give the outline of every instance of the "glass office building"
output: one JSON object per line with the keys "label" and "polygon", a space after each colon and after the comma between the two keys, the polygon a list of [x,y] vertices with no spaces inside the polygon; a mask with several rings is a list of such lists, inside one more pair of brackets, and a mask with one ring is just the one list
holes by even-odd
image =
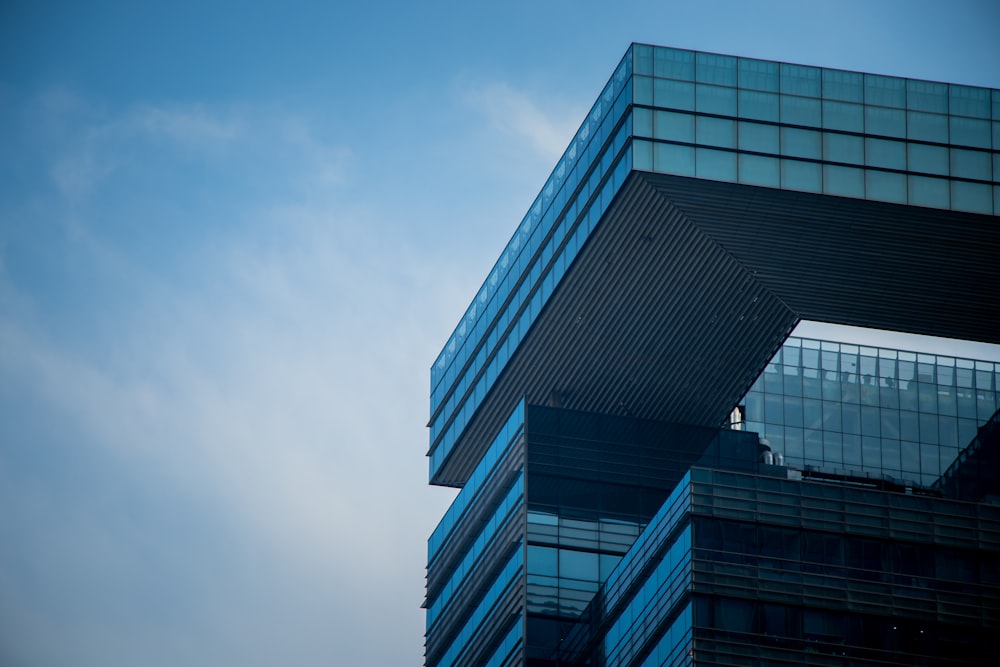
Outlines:
{"label": "glass office building", "polygon": [[1000,91],[638,45],[629,49],[431,369],[430,482],[462,489],[428,541],[426,666],[466,665],[853,664],[979,664],[988,633],[1000,625],[1000,501],[997,411],[1000,367],[991,362],[788,337],[802,319],[1000,344]]}

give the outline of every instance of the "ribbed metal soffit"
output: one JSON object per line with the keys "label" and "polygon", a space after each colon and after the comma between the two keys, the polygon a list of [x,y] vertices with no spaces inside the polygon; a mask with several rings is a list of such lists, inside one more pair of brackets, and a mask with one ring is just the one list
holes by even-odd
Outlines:
{"label": "ribbed metal soffit", "polygon": [[482,448],[523,395],[532,403],[699,425],[719,426],[800,318],[1000,343],[1000,229],[997,218],[661,175],[632,173],[464,433],[434,482],[461,485],[479,458]]}

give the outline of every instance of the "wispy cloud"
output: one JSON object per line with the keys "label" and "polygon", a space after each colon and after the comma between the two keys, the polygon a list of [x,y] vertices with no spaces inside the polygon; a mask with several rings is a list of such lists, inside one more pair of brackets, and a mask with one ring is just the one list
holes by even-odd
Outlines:
{"label": "wispy cloud", "polygon": [[503,82],[484,83],[466,86],[461,96],[468,106],[484,116],[495,130],[509,138],[522,142],[538,155],[554,163],[561,155],[581,121],[585,110],[573,108],[563,108],[556,112],[546,108],[528,93]]}

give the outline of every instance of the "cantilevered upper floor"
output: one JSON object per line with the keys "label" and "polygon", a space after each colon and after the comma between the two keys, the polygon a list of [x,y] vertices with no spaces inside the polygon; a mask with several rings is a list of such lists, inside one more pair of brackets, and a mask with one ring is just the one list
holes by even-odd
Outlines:
{"label": "cantilevered upper floor", "polygon": [[700,425],[719,425],[801,318],[998,343],[1000,334],[1000,91],[633,44],[616,70],[431,369],[430,474],[433,483],[461,486],[517,401]]}

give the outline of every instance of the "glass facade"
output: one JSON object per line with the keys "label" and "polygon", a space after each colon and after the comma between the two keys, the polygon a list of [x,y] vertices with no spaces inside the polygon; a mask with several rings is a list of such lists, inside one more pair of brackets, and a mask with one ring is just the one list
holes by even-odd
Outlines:
{"label": "glass facade", "polygon": [[[1000,363],[788,336],[797,314],[780,303],[753,311],[775,277],[712,269],[699,275],[634,273],[643,253],[664,252],[653,237],[672,233],[680,239],[660,264],[694,267],[715,241],[683,221],[674,203],[660,207],[642,193],[654,190],[693,210],[684,199],[749,197],[766,208],[776,191],[789,191],[785,214],[798,216],[818,202],[846,217],[884,214],[929,228],[954,222],[991,231],[985,247],[1000,247],[995,217],[1000,205],[1000,91],[633,44],[629,49],[431,369],[430,481],[461,488],[428,541],[425,665],[625,667],[706,664],[913,665],[994,664],[987,647],[1000,618]],[[655,387],[696,404],[718,394],[730,415],[680,424],[630,411],[629,392],[641,384],[635,370],[671,353],[681,334],[712,343],[690,355],[707,375],[687,371]],[[676,304],[659,319],[642,319],[656,280],[684,283],[679,289],[711,304],[703,321]],[[631,281],[641,287],[616,319],[588,321],[585,312],[610,285]],[[597,340],[593,353],[571,358],[575,372],[560,375],[556,357],[523,355],[538,335],[558,346]],[[739,250],[759,253],[780,227],[762,224]],[[531,366],[535,385],[498,390],[520,364]],[[741,338],[739,322],[773,318],[771,333]],[[563,401],[606,394],[615,414]],[[656,334],[634,350],[624,332],[653,326]],[[698,284],[708,277],[738,299],[724,302]],[[751,201],[722,210],[749,225]],[[559,330],[597,328],[592,339],[564,337]],[[907,279],[875,270],[869,281],[875,285]],[[600,240],[600,263],[577,259]],[[990,281],[989,269],[979,267],[968,279]],[[576,301],[560,301],[560,288],[581,293]],[[601,236],[601,229],[625,224],[621,235]],[[574,279],[569,270],[582,264],[590,273]],[[731,374],[737,389],[714,386]],[[949,266],[966,266],[960,248]],[[615,374],[623,361],[634,371]]]}

